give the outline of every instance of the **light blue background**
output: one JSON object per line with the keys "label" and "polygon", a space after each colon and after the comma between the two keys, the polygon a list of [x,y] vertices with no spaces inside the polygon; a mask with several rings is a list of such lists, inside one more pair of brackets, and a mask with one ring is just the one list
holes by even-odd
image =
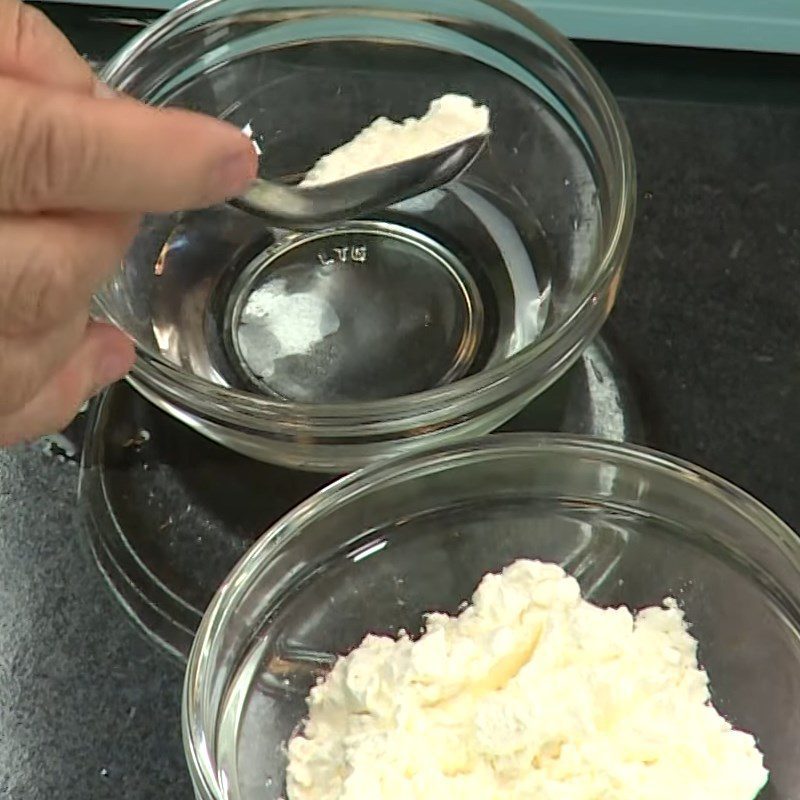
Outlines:
{"label": "light blue background", "polygon": [[[800,0],[666,0],[580,0],[521,0],[569,36],[578,38],[794,53],[800,52]],[[77,0],[88,5],[113,5],[122,7],[166,9],[178,4],[178,0]]]}

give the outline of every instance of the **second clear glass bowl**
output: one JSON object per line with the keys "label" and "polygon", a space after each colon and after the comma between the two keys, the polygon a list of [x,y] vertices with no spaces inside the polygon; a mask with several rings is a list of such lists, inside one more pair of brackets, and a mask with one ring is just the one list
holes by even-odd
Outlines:
{"label": "second clear glass bowl", "polygon": [[565,372],[602,325],[614,301],[631,233],[635,192],[632,150],[619,111],[605,86],[572,45],[528,11],[507,0],[453,0],[432,4],[423,2],[195,0],[166,15],[114,58],[103,73],[110,85],[151,104],[191,108],[228,120],[251,133],[262,152],[262,175],[277,179],[295,176],[378,116],[419,116],[433,98],[451,92],[469,95],[492,109],[492,138],[484,154],[459,182],[367,217],[310,234],[274,229],[231,205],[147,219],[119,272],[97,297],[99,311],[135,338],[140,356],[131,381],[148,398],[213,439],[248,455],[288,466],[343,471],[389,454],[485,433],[503,423]]}
{"label": "second clear glass bowl", "polygon": [[675,597],[699,642],[699,661],[709,673],[714,704],[737,727],[755,733],[772,778],[758,800],[796,800],[800,777],[800,544],[796,534],[750,496],[709,473],[655,452],[580,438],[523,434],[492,436],[478,442],[398,459],[363,470],[315,494],[268,531],[226,579],[203,620],[188,663],[184,697],[184,735],[189,766],[199,800],[276,800],[284,796],[285,744],[306,714],[305,695],[338,655],[352,650],[366,634],[419,630],[425,611],[455,613],[486,572],[497,571],[520,557],[559,563],[580,582],[584,594],[596,604],[640,609]]}

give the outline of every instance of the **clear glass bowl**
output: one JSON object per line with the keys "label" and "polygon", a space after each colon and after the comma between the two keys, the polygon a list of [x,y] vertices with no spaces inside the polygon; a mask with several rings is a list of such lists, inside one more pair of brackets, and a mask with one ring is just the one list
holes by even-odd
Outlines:
{"label": "clear glass bowl", "polygon": [[204,618],[188,662],[184,695],[184,742],[198,800],[276,800],[284,795],[285,744],[304,716],[306,693],[335,657],[355,647],[366,633],[418,630],[425,611],[455,612],[483,575],[523,556],[558,562],[578,579],[586,595],[598,605],[650,606],[672,595],[684,609],[699,644],[699,658],[710,674],[714,703],[735,725],[755,733],[772,775],[759,800],[794,800],[800,780],[800,543],[793,531],[747,494],[709,473],[655,452],[588,439],[511,433],[422,455],[405,456],[343,479],[304,502],[262,537],[224,582]]}
{"label": "clear glass bowl", "polygon": [[[118,383],[91,405],[83,443],[78,501],[85,512],[85,539],[107,585],[130,617],[151,639],[185,662],[204,612],[224,578],[260,535],[295,506],[335,478],[331,475],[292,470],[268,463],[259,463],[206,439],[140,397],[129,387]],[[500,429],[517,432],[532,430],[577,433],[620,441],[646,441],[645,431],[635,391],[617,354],[601,334],[589,345],[568,374]]]}
{"label": "clear glass bowl", "polygon": [[[134,336],[140,356],[131,381],[145,396],[203,433],[249,456],[294,467],[341,472],[397,451],[441,444],[491,431],[564,373],[599,329],[613,305],[631,233],[635,195],[633,154],[623,122],[609,91],[573,46],[534,16],[508,0],[446,0],[439,2],[362,0],[194,0],[162,18],[119,53],[102,74],[110,85],[151,104],[185,107],[224,118],[249,131],[263,152],[261,175],[289,180],[380,114],[397,119],[423,113],[429,101],[447,92],[467,94],[491,108],[493,133],[487,150],[460,181],[362,219],[307,234],[274,229],[232,205],[147,219],[116,277],[97,295],[97,311]],[[258,292],[257,314],[249,299]]]}

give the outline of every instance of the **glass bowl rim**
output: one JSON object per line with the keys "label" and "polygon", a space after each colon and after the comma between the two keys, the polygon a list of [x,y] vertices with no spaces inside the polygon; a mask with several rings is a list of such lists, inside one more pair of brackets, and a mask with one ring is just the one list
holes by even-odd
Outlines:
{"label": "glass bowl rim", "polygon": [[[309,423],[321,418],[338,419],[363,416],[380,419],[384,414],[401,415],[410,408],[439,407],[471,395],[483,395],[527,369],[543,355],[569,339],[583,320],[601,315],[600,323],[609,309],[604,310],[604,301],[622,272],[632,234],[635,210],[636,174],[633,147],[618,104],[595,68],[571,42],[554,28],[514,0],[473,0],[479,4],[494,8],[507,16],[511,14],[549,46],[556,57],[569,65],[579,83],[596,104],[612,135],[609,142],[620,188],[618,201],[609,214],[612,220],[605,248],[576,307],[547,334],[495,366],[452,383],[396,398],[365,401],[319,404],[299,403],[272,399],[241,390],[224,387],[186,373],[137,344],[140,358],[133,371],[140,373],[150,367],[146,360],[152,361],[162,378],[224,404],[235,404],[245,413],[260,413],[280,417],[285,415],[305,418]],[[224,4],[228,0],[187,0],[142,31],[112,57],[99,76],[113,88],[121,70],[180,24],[199,12]],[[99,293],[94,299],[101,316],[124,330]],[[568,357],[576,358],[580,347],[573,344],[568,351]],[[591,332],[593,336],[599,324],[594,324]]]}
{"label": "glass bowl rim", "polygon": [[209,651],[224,632],[260,566],[268,562],[285,541],[302,535],[310,520],[324,518],[330,509],[398,480],[434,467],[466,461],[478,462],[517,455],[555,455],[577,457],[592,456],[660,472],[700,491],[713,503],[726,502],[751,523],[761,539],[791,562],[800,574],[800,538],[791,527],[754,496],[722,477],[688,461],[644,446],[608,441],[587,436],[544,433],[504,433],[490,435],[467,442],[401,456],[370,465],[343,477],[323,488],[299,504],[266,531],[242,558],[221,585],[203,617],[187,661],[182,701],[182,729],[185,755],[195,790],[203,786],[204,800],[222,800],[213,763],[214,755],[208,752],[208,738],[196,736],[203,688],[210,678],[206,666]]}

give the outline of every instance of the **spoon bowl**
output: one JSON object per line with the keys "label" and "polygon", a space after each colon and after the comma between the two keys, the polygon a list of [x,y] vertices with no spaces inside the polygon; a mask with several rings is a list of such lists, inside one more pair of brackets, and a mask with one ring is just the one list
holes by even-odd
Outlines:
{"label": "spoon bowl", "polygon": [[473,164],[485,147],[489,135],[488,131],[416,157],[396,162],[380,168],[367,170],[337,181],[305,187],[257,178],[245,194],[231,201],[232,205],[263,218],[273,227],[300,230],[312,230],[378,210],[445,185],[455,180]]}

